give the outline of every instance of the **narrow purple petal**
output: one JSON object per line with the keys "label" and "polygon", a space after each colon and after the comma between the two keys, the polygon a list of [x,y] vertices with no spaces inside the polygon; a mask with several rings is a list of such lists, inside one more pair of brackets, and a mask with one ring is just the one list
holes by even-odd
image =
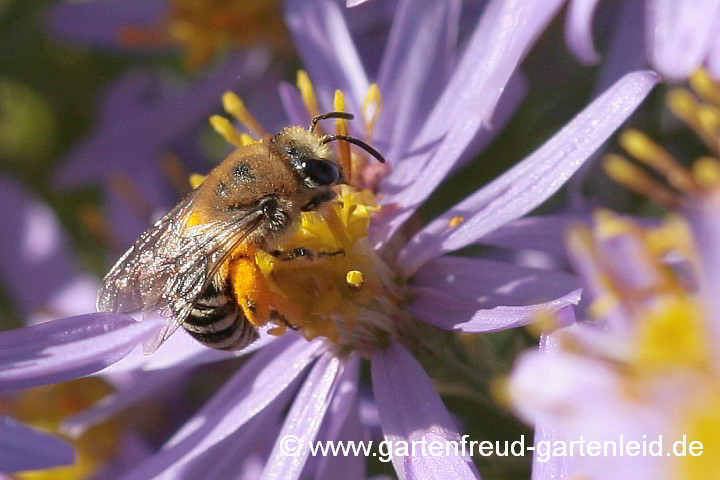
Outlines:
{"label": "narrow purple petal", "polygon": [[645,68],[647,64],[646,56],[645,9],[644,2],[624,2],[619,8],[617,25],[615,25],[609,45],[594,87],[594,92],[601,93],[627,73]]}
{"label": "narrow purple petal", "polygon": [[310,115],[304,103],[301,95],[297,88],[286,82],[281,82],[278,86],[278,93],[290,124],[293,125],[308,125],[311,119]]}
{"label": "narrow purple petal", "polygon": [[715,40],[711,48],[708,60],[708,67],[711,74],[715,81],[720,81],[720,36],[716,36]]}
{"label": "narrow purple petal", "polygon": [[[401,251],[398,262],[405,276],[409,276],[429,259],[476,242],[485,235],[501,226],[526,214],[558,190],[577,169],[622,123],[635,109],[658,81],[658,76],[649,70],[628,74],[579,114],[558,133],[532,154],[507,172],[436,219],[415,235],[409,244]],[[453,228],[449,222],[454,217],[463,217],[465,222]]]}
{"label": "narrow purple petal", "polygon": [[475,258],[469,258],[457,256],[444,256],[432,260],[422,267],[411,279],[411,286],[416,287],[426,287],[441,291],[459,299],[473,302],[477,309],[487,309],[505,305],[522,305],[535,301],[556,298],[578,289],[580,285],[579,277],[565,272],[522,267],[511,263]]}
{"label": "narrow purple petal", "polygon": [[305,0],[286,0],[286,22],[293,35],[297,47],[316,89],[321,107],[326,110],[331,109],[334,89],[340,89],[345,92],[350,111],[360,112],[357,102],[365,96],[369,86],[366,74],[342,13],[340,5],[331,0],[321,0],[309,2]]}
{"label": "narrow purple petal", "polygon": [[[342,372],[341,360],[329,351],[319,358],[306,379],[290,410],[263,472],[260,478],[289,480],[299,478],[310,452],[310,443],[315,440],[326,412],[330,405],[337,378]],[[285,450],[284,439],[290,437],[297,439],[295,455],[288,455]]]}
{"label": "narrow purple petal", "polygon": [[31,387],[64,381],[92,374],[120,360],[143,341],[157,332],[161,325],[160,321],[146,321],[138,322],[128,315],[98,313],[60,319],[29,327],[0,333],[0,391]]}
{"label": "narrow purple petal", "polygon": [[[371,358],[371,368],[373,388],[385,439],[394,443],[401,441],[409,442],[460,441],[460,436],[436,390],[420,365],[404,347],[394,342],[388,349],[374,351]],[[431,456],[428,451],[422,452],[418,447],[412,456],[393,455],[392,462],[400,479],[446,478],[461,479],[475,479],[479,477],[470,457],[459,452],[446,456]]]}
{"label": "narrow purple petal", "polygon": [[702,64],[712,44],[717,38],[717,23],[720,16],[720,0],[689,0],[682,2],[671,0],[647,0],[647,28],[650,63],[662,74],[671,80],[680,81],[684,80]]}
{"label": "narrow purple petal", "polygon": [[383,153],[392,163],[400,159],[438,96],[443,90],[454,63],[460,5],[458,0],[437,1],[433,0],[403,0],[398,5],[387,46],[383,56],[377,82],[384,97],[384,111],[378,121],[375,140],[378,145],[389,145],[389,149]]}
{"label": "narrow purple petal", "polygon": [[566,19],[565,30],[565,36],[569,48],[580,61],[586,64],[591,65],[599,62],[600,56],[594,47],[592,37],[592,22],[593,16],[598,0],[573,0],[569,6]]}
{"label": "narrow purple petal", "polygon": [[447,330],[471,333],[498,331],[525,325],[531,323],[541,315],[550,314],[570,305],[575,305],[580,301],[581,293],[580,289],[575,290],[563,296],[547,302],[532,305],[514,306],[499,306],[489,309],[478,309],[476,302],[461,300],[443,291],[425,287],[418,290],[416,300],[406,307],[409,312],[428,323]]}
{"label": "narrow purple petal", "polygon": [[[229,352],[208,348],[199,343],[183,330],[179,329],[155,352],[151,355],[145,355],[140,348],[133,351],[120,361],[100,372],[103,376],[126,373],[136,370],[152,371],[168,369],[178,366],[190,367],[243,356],[253,352],[273,342],[277,337],[266,335],[262,330],[258,340],[240,351],[234,352]],[[153,315],[152,317],[161,318]]]}
{"label": "narrow purple petal", "polygon": [[43,469],[61,465],[73,464],[74,456],[72,445],[65,441],[38,430],[27,427],[8,417],[0,417],[0,472],[12,473],[17,471]]}
{"label": "narrow purple petal", "polygon": [[[536,454],[533,456],[532,475],[532,480],[544,480],[548,479],[559,480],[565,480],[568,478],[566,457],[562,456],[551,456],[549,459]],[[542,444],[549,444],[562,439],[550,421],[535,421],[535,434],[534,443],[537,452],[539,441],[542,449]],[[559,350],[559,337],[557,333],[551,333],[541,335],[539,347],[541,354],[546,355],[550,355]],[[569,311],[568,315],[574,317],[572,309],[564,309]],[[540,452],[544,455],[546,452]]]}
{"label": "narrow purple petal", "polygon": [[125,477],[124,480],[143,480],[149,478],[183,478],[185,472],[199,462],[204,462],[204,456],[215,449],[222,442],[231,436],[291,388],[295,381],[315,359],[323,347],[321,342],[309,342],[291,335],[286,335],[258,352],[201,408],[199,412],[172,437],[162,450]]}
{"label": "narrow purple petal", "polygon": [[[361,455],[351,455],[347,456],[326,456],[321,458],[314,474],[315,480],[335,480],[341,478],[344,480],[365,480],[367,478],[367,459]],[[347,444],[351,441],[356,443],[366,441],[368,436],[365,427],[361,421],[357,403],[355,403],[340,431],[338,433],[335,438],[336,441],[343,441]]]}
{"label": "narrow purple petal", "polygon": [[412,145],[406,159],[386,178],[381,186],[381,191],[387,194],[386,203],[395,205],[398,209],[394,217],[376,232],[380,243],[386,242],[399,227],[446,176],[482,126],[489,123],[497,103],[510,77],[537,34],[554,14],[561,2],[556,0],[542,2],[513,0],[507,1],[495,0],[488,5],[479,26],[474,33],[456,69]]}
{"label": "narrow purple petal", "polygon": [[479,242],[485,245],[495,246],[500,248],[537,250],[550,253],[560,258],[566,257],[565,239],[568,228],[575,223],[590,221],[590,216],[585,214],[564,214],[562,215],[550,215],[520,218],[504,225],[482,237]]}
{"label": "narrow purple petal", "polygon": [[[342,374],[337,380],[337,384],[329,410],[319,438],[324,441],[361,441],[365,440],[364,428],[360,420],[359,413],[358,390],[361,361],[360,357],[356,355],[351,357],[345,365]],[[359,455],[339,456],[328,455],[319,458],[313,477],[319,480],[333,480],[339,478],[346,480],[362,480],[366,478],[365,471],[366,459]]]}

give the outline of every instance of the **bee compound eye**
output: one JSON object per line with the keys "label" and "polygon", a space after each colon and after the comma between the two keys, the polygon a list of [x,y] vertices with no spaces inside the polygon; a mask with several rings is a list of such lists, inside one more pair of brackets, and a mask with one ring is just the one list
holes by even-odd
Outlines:
{"label": "bee compound eye", "polygon": [[326,186],[331,185],[337,181],[340,175],[338,167],[333,163],[328,161],[315,159],[308,159],[303,162],[302,168],[303,173],[315,183],[317,184]]}

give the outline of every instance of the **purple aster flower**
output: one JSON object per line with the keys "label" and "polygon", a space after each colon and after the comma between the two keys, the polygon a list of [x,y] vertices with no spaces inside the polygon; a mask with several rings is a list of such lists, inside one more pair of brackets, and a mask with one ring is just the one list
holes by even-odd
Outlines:
{"label": "purple aster flower", "polygon": [[[595,321],[578,323],[551,333],[542,339],[540,351],[526,353],[516,363],[508,388],[514,404],[521,417],[536,424],[536,448],[533,479],[567,479],[585,476],[600,480],[630,475],[634,478],[714,478],[720,458],[716,450],[719,416],[716,323],[705,307],[712,302],[696,286],[702,282],[703,251],[693,246],[693,237],[683,220],[671,218],[661,227],[649,228],[606,212],[598,212],[593,230],[578,227],[569,238],[569,248],[577,269],[584,277],[591,302],[589,312]],[[702,456],[672,454],[673,444],[683,441],[683,434],[687,445],[700,441],[705,451]],[[568,444],[582,440],[585,445],[600,445],[596,453],[569,452]],[[633,454],[629,449],[634,442],[647,454]],[[671,253],[675,269],[666,268]]]}
{"label": "purple aster flower", "polygon": [[[717,30],[720,19],[720,3],[716,0],[700,0],[688,2],[677,2],[669,0],[646,0],[643,5],[639,2],[626,1],[619,10],[614,36],[619,37],[611,41],[610,54],[614,57],[608,60],[614,69],[622,69],[632,65],[634,69],[640,67],[640,55],[646,55],[651,66],[671,81],[683,81],[703,65],[707,65],[716,79],[720,77],[720,51]],[[569,47],[579,60],[588,64],[599,63],[600,56],[595,49],[592,38],[593,17],[599,0],[571,0],[566,19],[566,36]]]}
{"label": "purple aster flower", "polygon": [[[720,414],[717,408],[720,379],[718,372],[718,280],[718,192],[720,188],[720,133],[708,120],[720,102],[720,84],[712,81],[709,73],[702,70],[692,75],[693,91],[674,89],[667,98],[671,110],[691,127],[713,152],[696,160],[690,169],[683,167],[668,151],[637,130],[626,130],[620,137],[620,145],[637,161],[657,171],[658,177],[652,177],[621,155],[608,155],[605,163],[608,174],[622,184],[681,214],[651,228],[648,221],[633,221],[604,212],[596,213],[594,229],[576,228],[569,238],[569,249],[576,268],[585,280],[590,301],[587,314],[593,321],[579,323],[543,336],[539,351],[525,354],[516,364],[510,383],[510,392],[519,414],[536,425],[536,453],[533,478],[563,479],[585,474],[598,479],[615,478],[633,471],[633,478],[714,478],[720,458],[715,448]],[[612,453],[597,455],[552,454],[552,447],[582,438],[586,441],[614,442],[616,447],[634,440],[660,452],[633,456]],[[688,442],[700,442],[705,447],[702,457],[690,455],[681,458],[669,449],[685,435]],[[572,324],[575,316],[569,310],[561,326]]]}
{"label": "purple aster flower", "polygon": [[124,248],[134,240],[157,215],[168,209],[179,198],[169,179],[167,158],[174,156],[181,158],[181,168],[193,170],[204,169],[194,133],[215,109],[222,92],[234,88],[242,90],[264,106],[263,120],[278,128],[281,106],[264,92],[267,78],[277,74],[270,67],[267,55],[258,52],[234,56],[216,69],[196,79],[186,88],[179,88],[167,79],[145,71],[134,71],[124,74],[111,88],[105,97],[100,110],[99,127],[78,148],[67,157],[56,178],[60,186],[67,188],[83,185],[102,185],[106,196],[107,210],[117,247]]}
{"label": "purple aster flower", "polygon": [[[288,21],[318,82],[317,95],[306,75],[300,75],[299,92],[285,85],[281,92],[292,122],[302,123],[320,107],[342,109],[345,103],[364,118],[364,126],[353,134],[369,139],[372,135],[388,154],[389,169],[371,174],[367,157],[341,148],[339,156],[359,185],[373,187],[373,191],[344,186],[328,214],[332,221],[309,214],[284,248],[296,242],[314,242],[321,247],[340,244],[346,255],[302,268],[288,267],[259,250],[251,267],[267,281],[279,309],[293,309],[288,321],[303,334],[267,335],[249,348],[260,348],[204,407],[170,439],[163,449],[123,478],[191,478],[200,474],[223,478],[234,475],[259,438],[294,436],[298,441],[297,456],[288,456],[279,442],[269,451],[262,475],[269,478],[298,478],[305,468],[313,468],[312,478],[337,478],[337,471],[364,473],[347,468],[358,460],[308,462],[309,444],[316,439],[363,439],[358,410],[359,365],[364,358],[370,360],[374,395],[384,436],[389,440],[459,440],[459,431],[420,365],[407,348],[423,347],[420,320],[454,332],[488,332],[525,324],[538,313],[555,311],[579,301],[576,279],[562,272],[542,271],[496,261],[442,255],[479,241],[532,210],[558,189],[636,107],[658,80],[652,72],[635,72],[621,79],[546,143],[518,165],[411,236],[402,226],[416,209],[452,169],[472,154],[467,149],[477,145],[522,56],[558,7],[558,2],[491,2],[465,49],[454,58],[458,2],[433,3],[433,8],[414,9],[411,1],[400,4],[377,83],[370,85],[337,4],[322,2],[288,2]],[[138,343],[154,336],[164,320],[151,316],[140,322],[121,314],[89,314],[0,335],[0,340],[16,346],[6,354],[0,378],[2,388],[18,388],[77,377],[100,371],[104,374],[131,372],[146,374],[144,394],[152,390],[152,380],[177,369],[238,355],[204,348],[179,330],[154,355],[142,357]],[[477,478],[471,459],[461,456],[434,457],[394,452],[392,460],[400,478],[419,478],[451,472],[458,478]],[[132,402],[139,394],[127,389],[93,411],[98,419]],[[225,95],[226,107],[254,129],[247,110],[231,95]],[[241,143],[247,140],[218,120],[214,122],[229,139]],[[414,39],[420,24],[429,38]],[[268,426],[281,425],[278,434]],[[271,333],[283,333],[280,324]],[[278,421],[289,404],[285,420]]]}

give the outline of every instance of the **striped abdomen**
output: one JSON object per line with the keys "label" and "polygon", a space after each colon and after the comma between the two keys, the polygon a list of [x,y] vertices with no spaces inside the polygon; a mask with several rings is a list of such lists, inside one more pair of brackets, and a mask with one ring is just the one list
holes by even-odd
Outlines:
{"label": "striped abdomen", "polygon": [[223,350],[239,350],[256,340],[258,336],[254,326],[248,322],[228,288],[220,292],[215,285],[211,284],[196,301],[191,311],[182,326],[189,334],[201,343],[208,347]]}

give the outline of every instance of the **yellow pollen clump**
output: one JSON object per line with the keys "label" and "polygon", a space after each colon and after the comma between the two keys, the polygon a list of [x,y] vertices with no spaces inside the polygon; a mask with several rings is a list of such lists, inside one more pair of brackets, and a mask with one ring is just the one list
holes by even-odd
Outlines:
{"label": "yellow pollen clump", "polygon": [[451,218],[451,219],[448,223],[449,227],[454,228],[458,226],[463,223],[465,221],[464,217],[460,216],[455,216]]}
{"label": "yellow pollen clump", "polygon": [[307,72],[303,70],[298,70],[296,80],[296,84],[301,94],[303,101],[311,116],[313,117],[319,114],[318,104],[313,85]]}
{"label": "yellow pollen clump", "polygon": [[679,292],[674,295],[668,295],[650,309],[643,318],[635,324],[632,346],[633,354],[633,363],[639,372],[658,373],[679,368],[696,368],[703,369],[709,366],[711,351],[707,330],[702,309],[696,300]]}
{"label": "yellow pollen clump", "polygon": [[362,272],[357,270],[352,270],[347,273],[346,277],[346,281],[350,287],[357,289],[362,288],[364,281],[364,276]]}

